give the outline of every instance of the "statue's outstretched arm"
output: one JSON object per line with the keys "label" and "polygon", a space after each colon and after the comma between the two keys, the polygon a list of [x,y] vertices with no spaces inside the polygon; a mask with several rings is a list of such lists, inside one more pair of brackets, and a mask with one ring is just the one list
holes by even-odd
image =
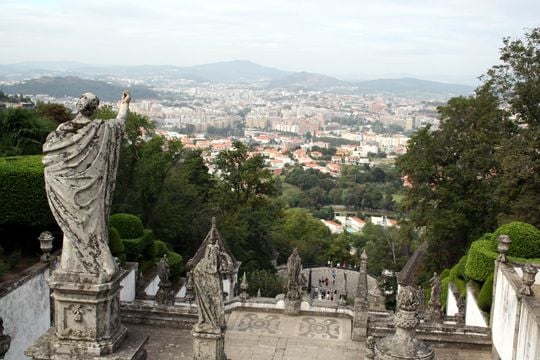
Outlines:
{"label": "statue's outstretched arm", "polygon": [[131,96],[129,92],[128,90],[124,91],[122,96],[120,108],[117,117],[118,120],[126,121],[128,116],[129,108],[129,104],[131,100]]}

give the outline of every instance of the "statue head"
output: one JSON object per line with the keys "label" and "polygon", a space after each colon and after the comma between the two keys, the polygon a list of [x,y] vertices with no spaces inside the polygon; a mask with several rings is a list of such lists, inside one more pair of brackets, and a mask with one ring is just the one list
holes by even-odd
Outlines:
{"label": "statue head", "polygon": [[90,93],[84,93],[79,99],[76,104],[76,107],[79,112],[83,115],[88,117],[93,115],[96,110],[98,107],[99,103],[99,99],[94,94]]}

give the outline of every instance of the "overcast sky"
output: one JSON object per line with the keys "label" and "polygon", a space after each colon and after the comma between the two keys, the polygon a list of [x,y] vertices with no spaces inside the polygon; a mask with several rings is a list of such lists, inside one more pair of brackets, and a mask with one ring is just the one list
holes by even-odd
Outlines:
{"label": "overcast sky", "polygon": [[365,77],[408,74],[423,77],[446,75],[465,78],[478,76],[498,61],[498,49],[504,36],[520,37],[527,28],[540,27],[540,0],[351,0],[317,1],[273,0],[269,1],[249,0],[242,1],[224,0],[154,0],[150,1],[102,0],[81,1],[49,0],[2,0],[0,6],[0,64],[28,61],[70,60],[94,64],[157,64],[190,65],[238,59],[250,60],[260,64],[295,71],[309,71],[335,75],[357,75]]}

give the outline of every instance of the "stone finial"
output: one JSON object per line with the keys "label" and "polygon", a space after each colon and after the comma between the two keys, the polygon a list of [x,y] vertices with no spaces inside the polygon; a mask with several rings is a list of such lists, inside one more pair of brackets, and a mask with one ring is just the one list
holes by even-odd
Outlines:
{"label": "stone finial", "polygon": [[386,337],[379,341],[375,345],[375,355],[377,359],[406,359],[415,360],[419,359],[434,360],[434,352],[429,346],[421,342],[416,339],[416,328],[418,324],[418,319],[416,314],[418,307],[418,293],[416,288],[411,286],[403,286],[398,294],[398,307],[396,315],[394,317],[394,322],[396,326],[396,332],[391,336]]}
{"label": "stone finial", "polygon": [[39,235],[38,239],[40,242],[40,248],[43,252],[43,254],[40,259],[43,262],[49,263],[52,259],[52,257],[50,253],[53,247],[53,243],[54,237],[49,231],[44,231]]}
{"label": "stone finial", "polygon": [[262,297],[261,291],[260,287],[257,291],[257,296],[258,298]]}
{"label": "stone finial", "polygon": [[3,320],[0,316],[0,359],[4,359],[4,358],[10,347],[11,342],[11,338],[9,335],[5,334],[4,333]]}
{"label": "stone finial", "polygon": [[498,239],[498,247],[499,255],[497,258],[498,261],[502,263],[506,263],[507,261],[506,255],[509,250],[510,246],[512,242],[509,236],[507,235],[500,235]]}
{"label": "stone finial", "polygon": [[530,296],[533,295],[532,285],[535,283],[535,279],[537,272],[538,274],[538,269],[533,265],[531,264],[527,264],[523,266],[522,271],[523,271],[522,280],[523,284],[519,291],[519,293],[526,296]]}
{"label": "stone finial", "polygon": [[184,301],[191,303],[195,299],[194,290],[193,277],[191,271],[189,271],[188,273],[187,271],[186,288],[186,293],[184,297]]}
{"label": "stone finial", "polygon": [[211,219],[211,225],[212,229],[216,229],[216,219],[217,218],[213,217]]}
{"label": "stone finial", "polygon": [[244,272],[242,278],[240,286],[240,288],[242,291],[240,294],[240,299],[243,301],[247,300],[247,299],[249,296],[247,292],[248,288],[248,283],[247,279],[246,272]]}

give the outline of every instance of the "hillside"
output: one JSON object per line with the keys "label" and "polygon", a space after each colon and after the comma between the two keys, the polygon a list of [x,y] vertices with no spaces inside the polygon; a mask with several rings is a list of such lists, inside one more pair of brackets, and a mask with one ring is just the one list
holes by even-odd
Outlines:
{"label": "hillside", "polygon": [[[47,76],[36,79],[29,80],[15,85],[0,85],[0,89],[6,93],[11,94],[47,94],[58,98],[67,96],[78,97],[83,93],[90,92],[98,94],[101,100],[113,102],[119,100],[124,88],[118,85],[110,84],[106,82],[83,79],[74,76],[62,77],[49,77]],[[152,90],[143,86],[134,86],[129,88],[134,98],[156,98],[157,94]]]}

